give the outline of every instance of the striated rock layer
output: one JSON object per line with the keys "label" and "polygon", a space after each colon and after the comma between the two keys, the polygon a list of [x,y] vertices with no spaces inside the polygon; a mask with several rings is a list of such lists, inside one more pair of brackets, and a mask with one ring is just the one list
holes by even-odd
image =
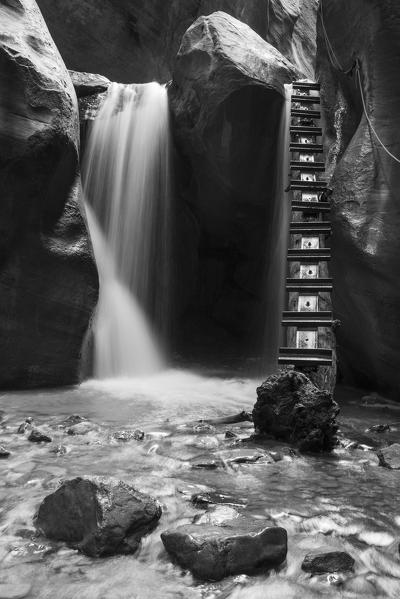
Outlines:
{"label": "striated rock layer", "polygon": [[315,44],[316,0],[205,0],[110,0],[103,2],[91,0],[37,0],[58,47],[68,67],[80,71],[98,72],[115,81],[129,83],[133,82],[166,81],[171,78],[172,67],[182,36],[188,27],[201,15],[208,15],[216,11],[223,11],[247,24],[297,66],[306,75],[312,77],[315,57]]}
{"label": "striated rock layer", "polygon": [[38,8],[33,0],[9,0],[0,5],[0,20],[2,24],[0,47],[0,185],[1,193],[0,224],[0,387],[28,387],[70,384],[78,381],[81,348],[97,298],[98,282],[89,238],[81,207],[78,164],[79,128],[76,96],[67,70],[51,38]]}
{"label": "striated rock layer", "polygon": [[[328,57],[322,24],[320,20],[318,43],[318,69],[322,87],[323,110],[326,124],[326,145],[331,147],[327,158],[333,191],[333,217],[334,227],[333,246],[334,306],[335,316],[343,323],[337,332],[339,367],[347,381],[381,389],[398,398],[400,389],[400,237],[399,233],[400,219],[399,189],[400,185],[400,164],[387,155],[375,138],[364,114],[356,71],[346,75],[332,65]],[[398,134],[400,126],[400,82],[398,76],[398,67],[400,59],[400,5],[390,0],[375,2],[371,0],[322,0],[324,24],[337,61],[344,71],[351,69],[358,58],[360,66],[360,77],[368,115],[382,141],[392,153],[400,159],[400,140]]]}
{"label": "striated rock layer", "polygon": [[199,353],[213,360],[229,346],[233,352],[249,355],[261,344],[262,330],[259,322],[265,322],[265,271],[268,244],[279,235],[272,222],[276,196],[275,192],[279,125],[283,104],[283,86],[297,75],[296,69],[282,55],[247,26],[222,11],[199,19],[185,33],[176,61],[170,93],[177,162],[177,213],[176,223],[178,286],[176,302],[181,339],[186,355],[200,345]]}

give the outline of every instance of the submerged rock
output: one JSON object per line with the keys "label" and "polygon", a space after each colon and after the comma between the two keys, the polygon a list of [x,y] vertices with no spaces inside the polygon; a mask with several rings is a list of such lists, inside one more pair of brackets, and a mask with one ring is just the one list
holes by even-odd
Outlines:
{"label": "submerged rock", "polygon": [[379,450],[377,453],[380,465],[389,469],[400,470],[400,444],[396,443]]}
{"label": "submerged rock", "polygon": [[35,517],[35,527],[50,539],[62,541],[90,556],[97,556],[133,553],[137,550],[142,537],[154,529],[161,515],[161,508],[156,500],[140,492],[133,487],[119,480],[100,477],[79,477],[62,483],[58,489],[43,500]]}
{"label": "submerged rock", "polygon": [[44,442],[49,443],[47,442],[52,442],[52,438],[50,437],[42,431],[38,429],[34,428],[30,433],[28,437],[28,440],[32,442],[39,443]]}
{"label": "submerged rock", "polygon": [[18,435],[19,434],[23,434],[27,431],[28,431],[32,429],[34,425],[34,421],[32,417],[27,417],[24,422],[20,424],[17,430]]}
{"label": "submerged rock", "polygon": [[321,391],[311,382],[305,374],[295,371],[290,371],[270,376],[257,390],[258,398],[253,410],[253,415],[255,428],[258,433],[271,435],[277,438],[296,444],[303,451],[331,451],[337,442],[336,435],[338,428],[336,417],[339,411],[339,407],[328,391]]}
{"label": "submerged rock", "polygon": [[9,457],[11,454],[5,447],[0,445],[0,459],[4,459]]}
{"label": "submerged rock", "polygon": [[184,525],[174,530],[168,530],[161,534],[162,541],[167,551],[177,562],[183,568],[188,569],[198,578],[204,580],[220,580],[225,577],[237,574],[251,574],[266,570],[279,565],[286,559],[287,549],[287,534],[285,529],[277,527],[263,527],[258,523],[239,518],[225,523],[221,526]]}
{"label": "submerged rock", "polygon": [[333,551],[332,552],[322,553],[311,553],[305,556],[301,567],[305,571],[314,574],[319,574],[349,571],[353,569],[355,561],[347,552]]}

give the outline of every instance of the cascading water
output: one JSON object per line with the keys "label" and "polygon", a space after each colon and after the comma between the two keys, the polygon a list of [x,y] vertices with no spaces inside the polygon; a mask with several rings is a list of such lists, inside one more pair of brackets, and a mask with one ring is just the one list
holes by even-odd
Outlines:
{"label": "cascading water", "polygon": [[289,162],[289,132],[292,84],[284,85],[285,96],[279,130],[275,187],[275,199],[274,208],[270,230],[276,232],[276,236],[272,236],[271,243],[268,249],[266,284],[267,301],[266,306],[266,317],[264,355],[264,360],[262,366],[262,374],[268,374],[276,372],[278,359],[279,347],[281,340],[281,319],[284,302],[288,241],[290,207],[287,195],[285,191],[288,182]]}
{"label": "cascading water", "polygon": [[169,315],[170,244],[170,142],[167,89],[155,82],[141,85],[111,84],[105,101],[90,131],[82,172],[89,225],[100,278],[100,298],[94,326],[94,373],[97,378],[140,375],[158,370],[163,367],[163,359],[155,335],[166,339]]}

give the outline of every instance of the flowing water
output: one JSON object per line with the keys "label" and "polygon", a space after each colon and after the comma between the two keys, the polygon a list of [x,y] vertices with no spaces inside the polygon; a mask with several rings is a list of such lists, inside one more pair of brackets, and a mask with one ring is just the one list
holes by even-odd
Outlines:
{"label": "flowing water", "polygon": [[167,89],[155,82],[141,85],[110,84],[107,96],[89,134],[82,172],[83,186],[88,206],[88,220],[100,277],[100,297],[94,330],[95,354],[95,375],[100,378],[135,375],[158,370],[162,362],[156,335],[166,338],[169,320],[170,242],[170,203],[171,199],[169,115]]}
{"label": "flowing water", "polygon": [[278,233],[271,239],[272,245],[268,249],[267,271],[265,284],[267,300],[266,305],[265,334],[263,373],[275,373],[278,357],[279,347],[281,343],[281,320],[284,307],[286,266],[289,230],[290,208],[288,196],[285,190],[288,184],[289,162],[289,133],[291,102],[292,84],[284,85],[285,95],[279,129],[275,188],[275,201],[270,230]]}
{"label": "flowing water", "polygon": [[[0,434],[0,442],[13,452],[9,458],[0,462],[0,597],[23,596],[38,599],[218,599],[284,599],[400,597],[400,563],[398,549],[400,534],[400,513],[398,505],[399,473],[380,467],[372,445],[400,440],[398,424],[388,433],[365,433],[365,429],[378,422],[400,422],[400,410],[396,405],[362,407],[359,392],[349,389],[339,389],[343,436],[361,442],[360,449],[339,447],[331,456],[294,456],[286,445],[272,441],[262,445],[246,442],[238,444],[224,436],[228,428],[244,439],[253,431],[250,423],[210,427],[197,424],[199,419],[230,415],[254,406],[256,381],[248,379],[220,378],[180,371],[166,371],[155,376],[132,379],[89,381],[78,387],[62,390],[2,394],[1,403],[4,411]],[[94,559],[35,535],[31,519],[41,500],[56,488],[60,480],[86,474],[116,476],[155,496],[162,504],[163,514],[158,527],[144,539],[136,555]],[[171,562],[161,543],[159,532],[191,521],[195,517],[223,520],[237,513],[244,513],[261,524],[272,522],[287,528],[289,539],[287,561],[279,570],[257,576],[235,576],[216,583],[199,582]],[[300,565],[305,554],[318,548],[346,550],[356,559],[355,571],[344,576],[341,587],[326,575],[312,576],[302,572]],[[26,416],[34,417],[36,424],[53,437],[53,443],[39,445],[31,443],[15,431]],[[94,423],[93,430],[83,435],[68,435],[60,425],[65,417],[77,412]],[[192,494],[212,489],[225,496],[225,505],[214,506],[212,511],[197,507],[191,502]],[[143,440],[120,441],[113,433],[141,429],[146,433]],[[265,456],[256,463],[236,464],[231,458],[257,452]],[[213,470],[192,469],[193,462],[220,459],[220,466]],[[61,444],[68,452],[60,456],[50,451]],[[5,593],[10,583],[14,596]]]}

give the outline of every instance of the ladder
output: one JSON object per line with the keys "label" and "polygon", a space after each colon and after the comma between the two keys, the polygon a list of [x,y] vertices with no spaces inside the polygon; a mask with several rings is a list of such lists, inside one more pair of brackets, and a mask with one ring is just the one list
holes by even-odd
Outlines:
{"label": "ladder", "polygon": [[322,136],[322,127],[317,121],[321,119],[320,104],[320,83],[299,82],[293,82],[293,91],[291,99],[290,126],[291,178],[289,189],[291,196],[291,206],[290,241],[287,256],[288,272],[286,280],[286,305],[282,317],[282,325],[285,331],[286,346],[280,347],[278,361],[279,365],[291,365],[297,367],[307,367],[332,366],[333,361],[332,338],[330,332],[333,322],[331,298],[333,282],[329,275],[328,265],[331,258],[331,251],[327,242],[332,230],[331,222],[325,218],[330,212],[329,192],[327,190],[327,183],[323,178],[325,164],[319,157],[323,153]]}

